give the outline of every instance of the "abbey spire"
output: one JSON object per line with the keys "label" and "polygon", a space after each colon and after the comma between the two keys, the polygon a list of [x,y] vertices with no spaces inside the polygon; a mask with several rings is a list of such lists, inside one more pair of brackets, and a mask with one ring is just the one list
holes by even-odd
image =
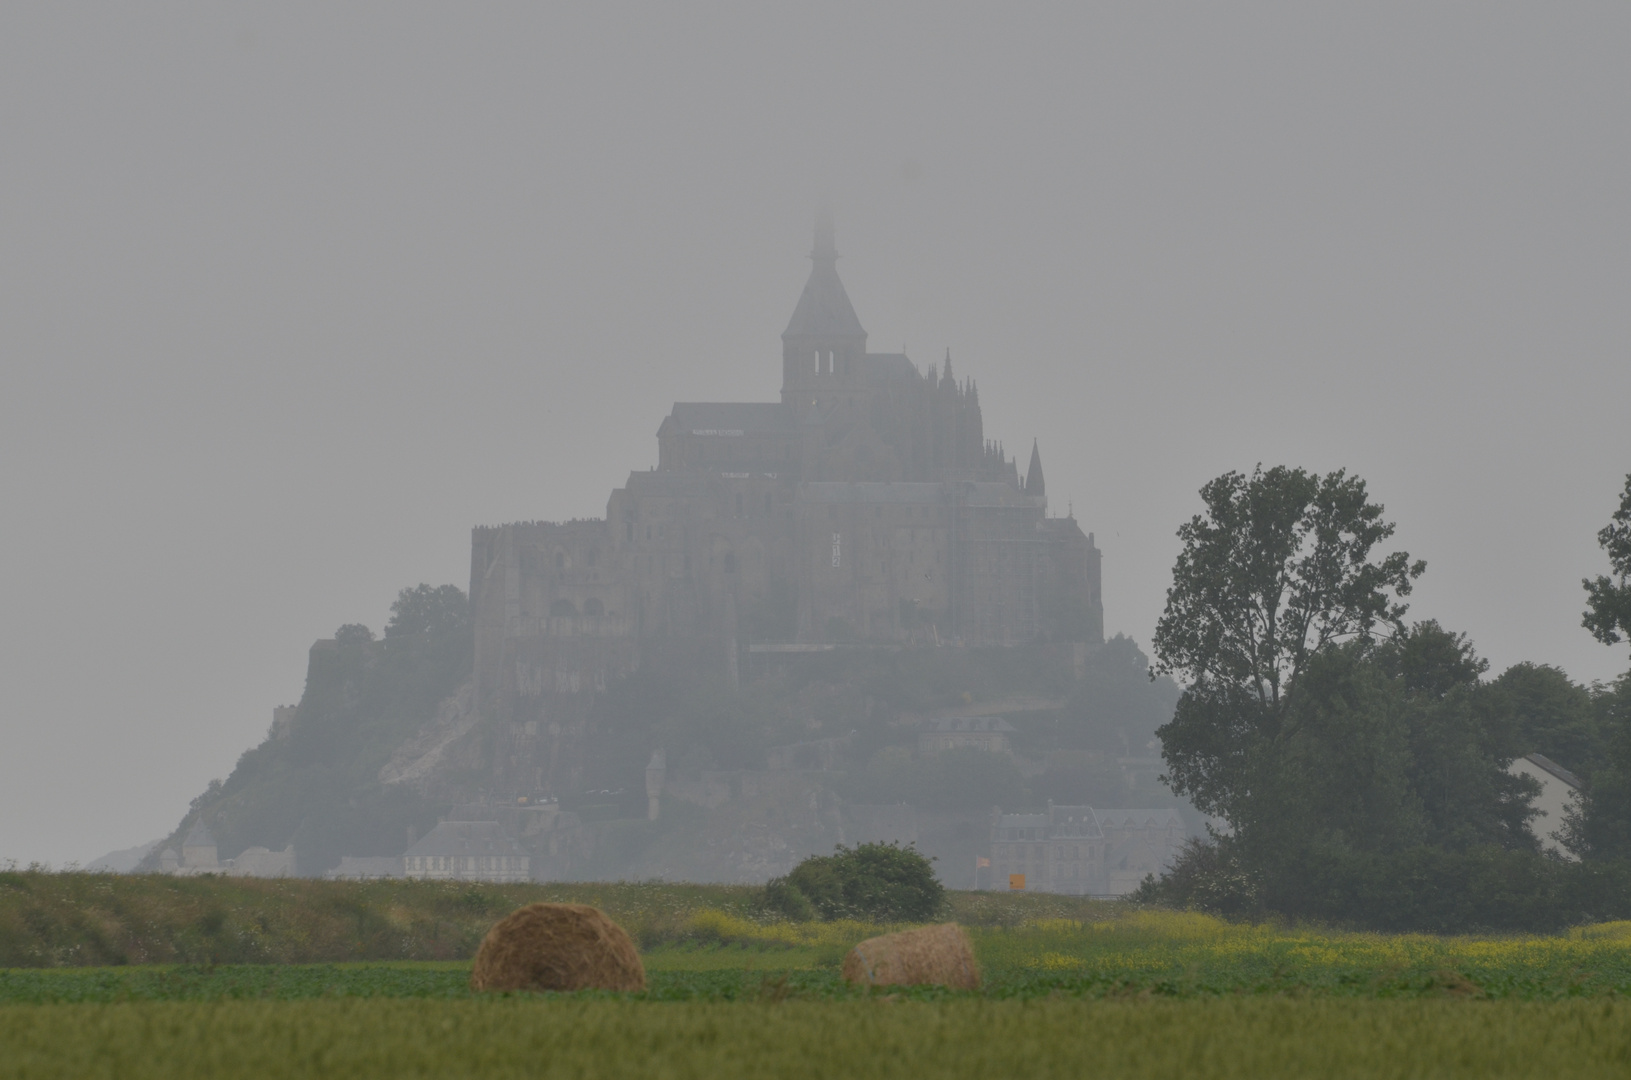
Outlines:
{"label": "abbey spire", "polygon": [[1027,495],[1045,497],[1045,484],[1037,441],[1033,437],[1033,448],[1028,468],[1025,484],[1025,491]]}
{"label": "abbey spire", "polygon": [[824,211],[818,215],[811,255],[812,269],[784,335],[784,400],[808,390],[839,389],[833,382],[849,383],[861,378],[867,337],[836,270],[837,253],[831,216]]}

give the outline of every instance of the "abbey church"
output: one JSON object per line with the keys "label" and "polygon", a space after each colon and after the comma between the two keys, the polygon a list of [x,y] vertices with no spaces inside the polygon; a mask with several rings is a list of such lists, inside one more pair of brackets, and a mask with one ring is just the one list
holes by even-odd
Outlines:
{"label": "abbey church", "polygon": [[1100,643],[1103,639],[1099,549],[1071,515],[1050,517],[1040,454],[1033,444],[1026,472],[984,433],[977,387],[953,376],[951,357],[922,371],[906,354],[867,352],[867,335],[838,276],[832,228],[824,221],[817,226],[810,275],[782,337],[780,400],[742,403],[676,403],[658,428],[658,463],[610,494],[605,519],[512,524],[474,529],[470,594],[475,624],[475,696],[480,713],[534,733],[571,718],[574,700],[661,654],[732,678],[757,654],[890,644],[1007,646],[1042,640]]}

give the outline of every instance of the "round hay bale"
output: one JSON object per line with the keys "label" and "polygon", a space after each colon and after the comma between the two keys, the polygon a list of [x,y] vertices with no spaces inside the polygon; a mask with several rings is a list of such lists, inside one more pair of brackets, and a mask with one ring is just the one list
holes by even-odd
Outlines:
{"label": "round hay bale", "polygon": [[572,991],[591,988],[618,991],[640,991],[646,988],[644,969],[630,936],[602,912],[588,905],[536,903],[515,910],[489,930],[475,957],[470,984],[475,991]]}
{"label": "round hay bale", "polygon": [[954,922],[940,925],[878,936],[861,942],[846,955],[842,967],[843,977],[848,983],[873,986],[935,984],[955,989],[978,989],[982,980],[967,932]]}

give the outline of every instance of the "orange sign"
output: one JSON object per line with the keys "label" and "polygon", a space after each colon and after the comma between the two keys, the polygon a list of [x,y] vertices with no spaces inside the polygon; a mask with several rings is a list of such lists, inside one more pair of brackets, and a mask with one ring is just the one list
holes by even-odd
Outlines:
{"label": "orange sign", "polygon": [[1009,886],[1010,890],[1024,890],[1026,886],[1024,874],[1009,874]]}

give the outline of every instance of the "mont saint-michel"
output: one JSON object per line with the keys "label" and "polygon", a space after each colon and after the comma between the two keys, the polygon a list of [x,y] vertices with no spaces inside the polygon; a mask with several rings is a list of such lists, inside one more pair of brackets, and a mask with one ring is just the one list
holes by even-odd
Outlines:
{"label": "mont saint-michel", "polygon": [[1187,827],[1158,777],[1153,730],[1170,715],[1177,688],[1148,678],[1145,657],[1127,638],[1105,638],[1100,551],[1071,511],[1049,506],[1040,447],[1033,438],[1024,470],[984,428],[977,383],[954,373],[951,352],[921,367],[904,353],[875,353],[838,272],[833,227],[824,217],[816,226],[809,276],[764,374],[781,377],[778,401],[675,403],[657,427],[657,460],[610,493],[604,518],[475,527],[468,586],[404,589],[382,638],[354,623],[313,646],[301,703],[276,709],[268,738],[196,802],[173,837],[147,858],[153,869],[317,874],[761,881],[836,843],[909,842],[940,858],[948,885],[987,885],[1034,858],[1033,886],[1088,894],[1125,890],[1169,860]]}
{"label": "mont saint-michel", "polygon": [[[868,353],[866,332],[839,277],[832,228],[825,220],[817,226],[810,275],[781,340],[779,402],[677,403],[658,428],[658,463],[610,494],[605,519],[508,525],[474,530],[470,592],[475,628],[475,705],[508,723],[566,723],[581,716],[584,689],[600,688],[655,654],[722,671],[733,681],[752,654],[845,644],[930,642],[1009,647],[1045,638],[1099,644],[1103,639],[1099,551],[1072,516],[1049,516],[1040,450],[1033,444],[1025,473],[985,434],[976,385],[954,377],[951,357],[922,371],[903,353]],[[543,749],[516,767],[538,769],[540,787],[565,778],[565,765]]]}

